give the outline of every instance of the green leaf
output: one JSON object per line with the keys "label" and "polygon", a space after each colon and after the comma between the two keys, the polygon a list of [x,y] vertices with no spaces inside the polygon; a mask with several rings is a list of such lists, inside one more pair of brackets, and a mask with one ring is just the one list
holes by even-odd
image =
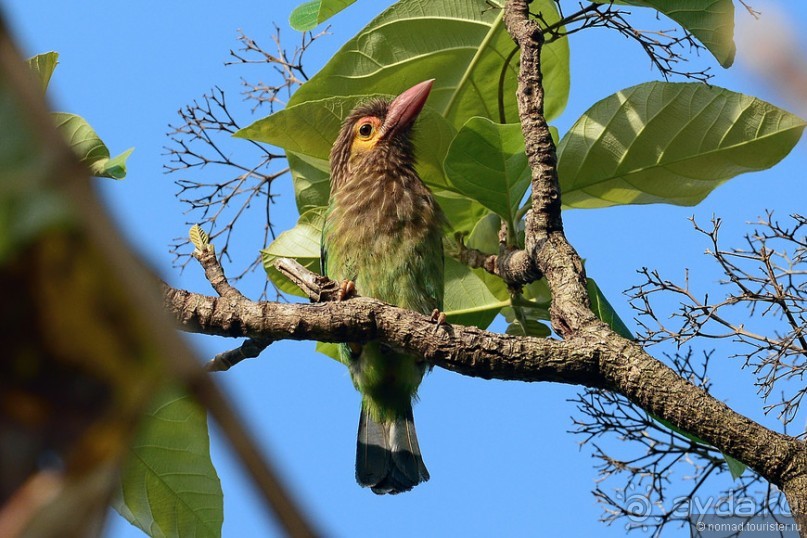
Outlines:
{"label": "green leaf", "polygon": [[220,537],[223,518],[223,496],[219,480],[209,454],[209,439],[205,412],[195,401],[175,388],[165,390],[155,398],[154,406],[144,420],[130,450],[130,456],[122,471],[121,495],[112,505],[126,519],[152,537],[177,537],[181,536]]}
{"label": "green leaf", "polygon": [[514,304],[510,307],[503,308],[501,312],[506,320],[509,324],[505,332],[512,335],[521,336],[548,337],[551,333],[551,328],[546,324],[541,321],[549,321],[549,314],[547,309],[528,306],[531,304],[516,295],[514,298]]}
{"label": "green leaf", "polygon": [[40,54],[28,59],[27,62],[32,72],[36,75],[42,86],[43,93],[47,90],[51,77],[58,63],[58,53],[53,51],[41,54]]}
{"label": "green leaf", "polygon": [[499,240],[498,235],[501,225],[501,220],[499,216],[493,213],[489,213],[478,221],[473,230],[467,238],[465,242],[466,246],[488,254],[494,254],[498,252],[499,246]]}
{"label": "green leaf", "polygon": [[614,332],[627,339],[633,340],[634,336],[618,315],[600,289],[593,278],[587,278],[587,289],[591,304],[591,309],[601,321],[605,322]]}
{"label": "green leaf", "polygon": [[[328,161],[331,147],[339,132],[342,121],[362,98],[361,96],[346,97],[331,97],[290,106],[256,122],[236,132],[235,136],[275,145],[295,154],[306,161],[307,167],[300,175],[310,174],[310,165],[329,174]],[[454,129],[438,114],[427,107],[421,113],[416,125],[414,140],[418,158],[417,169],[422,179],[428,184],[440,187],[447,187],[442,166],[442,162],[449,145],[454,136]]]}
{"label": "green leaf", "polygon": [[734,60],[736,49],[733,38],[734,30],[734,6],[732,0],[618,0],[613,3],[653,8],[664,14],[679,24],[706,47],[724,68],[730,67]]}
{"label": "green leaf", "polygon": [[318,208],[307,211],[301,215],[295,227],[282,233],[266,248],[261,251],[262,262],[268,276],[277,287],[283,292],[299,296],[306,296],[300,289],[274,267],[274,261],[279,258],[293,258],[310,270],[319,273],[320,269],[320,247],[324,214],[324,208]]}
{"label": "green leaf", "polygon": [[316,342],[315,350],[320,353],[341,362],[341,358],[339,350],[340,344],[336,343],[322,342]]}
{"label": "green leaf", "polygon": [[449,322],[465,325],[474,325],[484,329],[490,324],[503,307],[509,305],[509,301],[502,301],[493,295],[478,274],[479,270],[473,270],[450,257],[445,257],[445,284],[444,311]]}
{"label": "green leaf", "polygon": [[724,453],[723,452],[723,457],[726,462],[731,475],[734,480],[736,480],[741,477],[747,467],[744,463]]}
{"label": "green leaf", "polygon": [[[500,75],[504,72],[502,98],[505,121],[517,122],[518,114],[515,98],[518,57],[510,55],[517,49],[503,25],[503,10],[487,0],[402,0],[392,5],[343,46],[321,71],[297,90],[289,102],[290,106],[338,95],[397,94],[422,80],[435,79],[429,104],[457,129],[471,116],[482,116],[499,121]],[[542,54],[542,64],[546,94],[545,110],[548,120],[557,117],[566,105],[569,88],[569,51],[567,39],[561,39],[544,46]],[[535,0],[530,11],[542,13],[549,25],[559,19],[553,0]]]}
{"label": "green leaf", "polygon": [[531,174],[524,148],[524,141],[520,124],[497,124],[486,118],[475,117],[468,120],[462,127],[450,145],[444,165],[449,181],[461,193],[475,200],[496,213],[512,225],[516,220],[516,213],[530,183]]}
{"label": "green leaf", "polygon": [[114,158],[110,158],[110,152],[95,132],[83,118],[74,114],[57,112],[52,114],[57,127],[81,162],[90,170],[91,174],[97,177],[106,177],[114,179],[123,179],[126,174],[126,160],[133,151],[133,147]]}
{"label": "green leaf", "polygon": [[300,155],[287,151],[286,155],[292,175],[295,192],[295,199],[298,211],[301,214],[311,209],[327,206],[330,192],[330,179],[328,162],[314,158]]}
{"label": "green leaf", "polygon": [[310,31],[323,22],[355,2],[355,0],[312,0],[302,4],[293,10],[289,18],[289,23],[292,28],[298,31]]}
{"label": "green leaf", "polygon": [[[494,253],[498,252],[498,233],[500,226],[500,220],[499,216],[493,213],[489,213],[479,221],[465,241],[465,245],[469,248],[477,249],[485,253]],[[490,292],[501,301],[505,302],[510,300],[510,292],[502,279],[485,271],[480,270],[475,272],[485,284]]]}
{"label": "green leaf", "polygon": [[769,168],[786,156],[798,141],[806,123],[796,116],[758,99],[721,88],[692,83],[651,82],[625,89],[597,103],[584,114],[564,137],[558,147],[558,168],[564,204],[569,207],[589,208],[625,204],[667,203],[679,205],[694,205],[700,202],[717,186],[741,173]]}
{"label": "green leaf", "polygon": [[515,320],[507,326],[505,333],[510,335],[519,336],[547,337],[551,335],[551,330],[547,325],[536,320],[527,318],[524,326],[520,320]]}
{"label": "green leaf", "polygon": [[460,194],[446,190],[441,190],[433,189],[433,193],[436,200],[445,214],[453,231],[458,232],[471,233],[477,225],[480,220],[490,213],[489,210],[477,202]]}

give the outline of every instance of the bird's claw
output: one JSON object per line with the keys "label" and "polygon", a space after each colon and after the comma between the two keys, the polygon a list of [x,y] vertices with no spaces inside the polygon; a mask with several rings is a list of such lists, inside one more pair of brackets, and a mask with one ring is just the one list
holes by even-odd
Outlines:
{"label": "bird's claw", "polygon": [[343,280],[340,284],[339,288],[336,295],[336,300],[339,301],[345,300],[351,297],[355,292],[355,285],[353,281],[349,280]]}
{"label": "bird's claw", "polygon": [[440,310],[435,308],[431,315],[431,320],[436,323],[434,330],[435,335],[441,326],[446,325],[446,317],[445,313],[440,311]]}

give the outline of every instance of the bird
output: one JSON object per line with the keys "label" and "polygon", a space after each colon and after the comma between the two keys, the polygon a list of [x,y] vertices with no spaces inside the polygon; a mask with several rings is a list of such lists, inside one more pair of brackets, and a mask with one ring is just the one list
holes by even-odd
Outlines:
{"label": "bird", "polygon": [[[393,99],[373,98],[358,104],[345,118],[330,153],[330,195],[323,226],[321,261],[323,274],[336,281],[346,283],[356,293],[437,318],[443,307],[444,283],[444,257],[442,239],[447,220],[432,193],[416,172],[412,128],[429,95],[434,80],[427,80],[412,87]],[[423,461],[415,430],[412,405],[428,365],[421,357],[395,349],[378,341],[348,343],[340,345],[340,360],[347,365],[354,385],[361,394],[361,410],[358,431],[355,480],[363,487],[369,487],[375,494],[396,494],[410,490],[431,477]]]}

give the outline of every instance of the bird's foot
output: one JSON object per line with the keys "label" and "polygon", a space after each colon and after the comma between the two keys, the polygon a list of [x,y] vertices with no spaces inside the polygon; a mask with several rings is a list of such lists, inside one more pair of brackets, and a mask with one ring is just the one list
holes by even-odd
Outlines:
{"label": "bird's foot", "polygon": [[355,285],[353,281],[349,280],[343,280],[340,284],[339,289],[336,295],[336,300],[340,301],[348,299],[355,293]]}
{"label": "bird's foot", "polygon": [[431,320],[436,323],[434,330],[435,335],[441,326],[443,326],[447,324],[446,320],[446,316],[444,312],[443,312],[438,309],[434,309],[431,315]]}

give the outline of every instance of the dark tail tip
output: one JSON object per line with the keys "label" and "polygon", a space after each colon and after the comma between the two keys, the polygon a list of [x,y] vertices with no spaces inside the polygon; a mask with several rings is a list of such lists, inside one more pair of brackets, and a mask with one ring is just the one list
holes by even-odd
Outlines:
{"label": "dark tail tip", "polygon": [[429,479],[429,475],[422,458],[416,435],[411,407],[405,416],[389,422],[376,422],[363,407],[360,418],[357,444],[356,475],[357,482],[364,487],[370,487],[375,494],[395,494],[411,490],[414,486]]}

